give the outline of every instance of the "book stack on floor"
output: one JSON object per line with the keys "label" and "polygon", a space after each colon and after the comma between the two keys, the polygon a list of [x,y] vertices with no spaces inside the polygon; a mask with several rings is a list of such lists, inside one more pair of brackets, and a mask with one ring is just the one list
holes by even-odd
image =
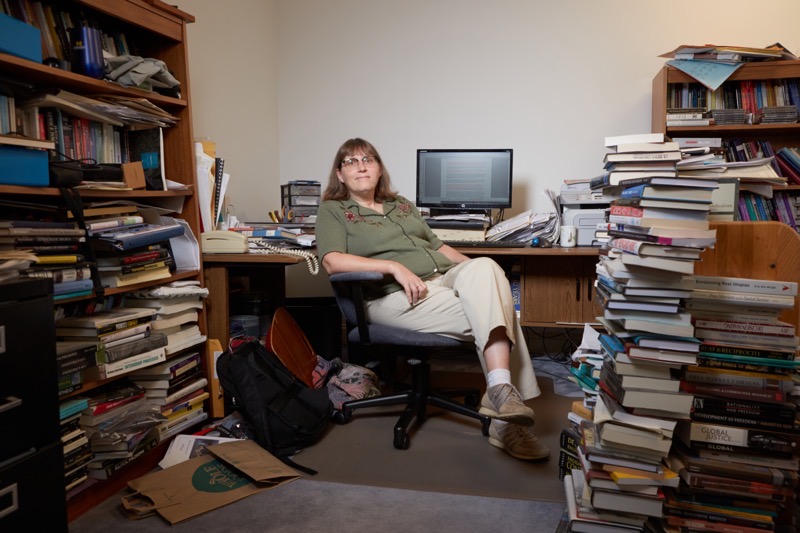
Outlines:
{"label": "book stack on floor", "polygon": [[149,309],[156,313],[151,323],[153,334],[166,337],[166,355],[168,356],[206,341],[206,336],[202,334],[197,323],[199,311],[203,308],[202,296],[196,293],[192,294],[169,296],[156,296],[149,292],[138,292],[127,295],[123,306],[132,309]]}
{"label": "book stack on floor", "polygon": [[65,490],[69,491],[83,482],[88,478],[88,464],[94,459],[87,435],[80,423],[81,410],[87,407],[87,400],[83,398],[73,398],[61,402],[59,408],[60,412],[61,438],[64,449]]}
{"label": "book stack on floor", "polygon": [[695,395],[690,420],[679,421],[669,463],[680,475],[681,483],[675,490],[667,493],[664,523],[676,527],[716,528],[725,527],[724,531],[797,531],[799,524],[797,495],[800,436],[798,420],[797,339],[795,326],[779,319],[781,311],[795,307],[798,283],[733,277],[696,276],[692,297],[687,302],[695,327],[695,334],[701,341],[696,365],[685,368],[680,388]]}
{"label": "book stack on floor", "polygon": [[135,433],[130,443],[126,440],[124,445],[119,442],[115,443],[102,438],[104,434],[113,434],[123,423],[126,418],[132,420],[135,413],[142,413],[141,418],[147,419],[148,415],[144,399],[145,389],[127,381],[113,382],[102,389],[96,389],[87,399],[87,407],[81,411],[80,422],[95,437],[90,440],[94,457],[88,465],[88,477],[96,479],[106,479],[156,445],[158,441],[153,435],[149,435],[146,426],[143,432]]}
{"label": "book stack on floor", "polygon": [[93,314],[68,316],[56,320],[56,336],[60,342],[90,342],[96,344],[95,363],[82,371],[84,379],[103,380],[127,373],[146,366],[153,365],[165,360],[167,339],[165,335],[151,334],[152,322],[155,315],[155,310],[143,308],[129,308],[119,307],[115,309],[100,311]]}
{"label": "book stack on floor", "polygon": [[203,403],[209,396],[207,389],[208,382],[203,373],[200,353],[192,352],[171,359],[158,365],[132,373],[130,379],[135,383],[145,389],[145,402],[159,412],[165,419],[157,425],[154,431],[159,442],[203,421],[207,418]]}
{"label": "book stack on floor", "polygon": [[566,496],[573,501],[573,531],[643,531],[646,524],[660,527],[666,491],[677,487],[681,479],[667,462],[678,420],[689,420],[694,395],[680,389],[679,371],[686,365],[695,364],[700,342],[695,336],[690,314],[682,306],[684,300],[692,295],[694,266],[705,246],[714,245],[716,232],[709,228],[708,215],[716,180],[675,178],[675,162],[682,158],[681,152],[659,138],[650,139],[647,135],[607,139],[606,145],[616,149],[606,156],[606,165],[613,154],[657,154],[662,162],[669,154],[671,170],[643,166],[635,178],[632,170],[612,170],[594,184],[612,197],[608,221],[609,242],[600,249],[600,260],[597,266],[596,297],[604,312],[598,319],[607,331],[598,337],[604,353],[595,391],[583,389],[597,396],[591,421],[584,421],[580,427],[581,443],[578,450],[583,470],[574,470],[564,478]]}
{"label": "book stack on floor", "polygon": [[12,250],[32,252],[35,256],[35,262],[19,271],[20,276],[27,277],[51,278],[54,283],[54,300],[90,295],[93,290],[93,282],[91,278],[91,263],[87,262],[83,248],[86,242],[86,231],[78,227],[77,223],[69,221],[38,221],[17,219],[0,221],[0,250]]}

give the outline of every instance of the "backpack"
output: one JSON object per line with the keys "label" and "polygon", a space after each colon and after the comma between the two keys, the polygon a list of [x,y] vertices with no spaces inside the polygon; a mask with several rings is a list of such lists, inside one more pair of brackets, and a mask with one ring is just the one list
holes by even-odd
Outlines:
{"label": "backpack", "polygon": [[253,428],[255,442],[286,463],[312,475],[317,472],[292,462],[289,455],[318,441],[332,417],[333,407],[326,388],[315,389],[309,387],[291,373],[276,355],[269,350],[256,339],[250,338],[234,345],[219,356],[216,365],[217,372],[226,400],[232,408],[240,412]]}

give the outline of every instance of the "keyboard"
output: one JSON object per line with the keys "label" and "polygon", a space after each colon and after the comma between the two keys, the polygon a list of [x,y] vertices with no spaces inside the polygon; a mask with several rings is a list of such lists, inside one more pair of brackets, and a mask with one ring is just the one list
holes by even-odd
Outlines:
{"label": "keyboard", "polygon": [[451,247],[468,248],[466,247],[479,248],[521,248],[527,246],[527,243],[519,242],[493,241],[462,240],[444,240],[443,242]]}

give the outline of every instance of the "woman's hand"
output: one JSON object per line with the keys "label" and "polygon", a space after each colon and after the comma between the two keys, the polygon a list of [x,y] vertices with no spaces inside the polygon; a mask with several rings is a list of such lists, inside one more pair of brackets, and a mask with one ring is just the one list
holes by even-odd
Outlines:
{"label": "woman's hand", "polygon": [[396,262],[392,274],[396,281],[402,286],[410,304],[414,305],[424,298],[427,293],[427,286],[424,281],[407,268]]}

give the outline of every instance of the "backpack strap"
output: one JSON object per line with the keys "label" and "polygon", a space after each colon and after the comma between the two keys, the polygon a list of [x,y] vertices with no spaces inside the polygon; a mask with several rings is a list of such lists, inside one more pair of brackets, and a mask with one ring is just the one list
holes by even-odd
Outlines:
{"label": "backpack strap", "polygon": [[74,189],[70,187],[59,187],[59,190],[68,208],[72,213],[80,229],[86,231],[86,242],[83,248],[85,259],[93,265],[90,268],[94,291],[97,298],[102,298],[104,295],[104,288],[100,278],[95,255],[87,229],[84,216],[83,205],[79,193]]}

